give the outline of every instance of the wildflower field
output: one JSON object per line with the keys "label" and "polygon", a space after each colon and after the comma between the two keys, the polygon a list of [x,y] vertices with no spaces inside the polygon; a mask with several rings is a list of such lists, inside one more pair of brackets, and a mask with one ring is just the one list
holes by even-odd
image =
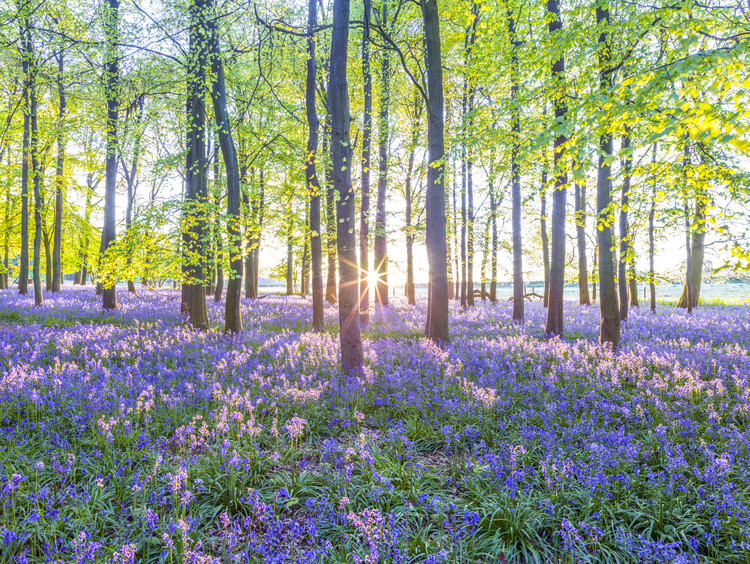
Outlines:
{"label": "wildflower field", "polygon": [[337,308],[327,307],[325,334],[309,333],[311,306],[307,299],[275,297],[243,302],[244,333],[233,338],[220,334],[223,304],[208,304],[215,330],[197,333],[183,324],[176,292],[120,293],[116,312],[105,313],[91,289],[67,289],[60,294],[47,294],[43,308],[12,292],[0,292],[0,481],[2,512],[0,562],[339,563],[463,562],[467,563],[692,562],[750,563],[750,305],[701,305],[692,316],[663,303],[657,315],[635,309],[624,327],[619,353],[597,346],[599,309],[566,303],[565,338],[545,338],[543,306],[530,303],[525,325],[512,324],[510,303],[482,304],[464,313],[451,304],[451,342],[443,351],[422,338],[426,304],[413,308],[398,300],[385,313],[373,312],[364,334],[366,369],[360,378],[343,377],[338,369]]}

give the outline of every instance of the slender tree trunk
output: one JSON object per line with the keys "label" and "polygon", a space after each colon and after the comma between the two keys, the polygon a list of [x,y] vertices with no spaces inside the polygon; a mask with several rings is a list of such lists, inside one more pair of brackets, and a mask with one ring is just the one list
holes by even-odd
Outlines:
{"label": "slender tree trunk", "polygon": [[491,271],[490,294],[490,301],[494,304],[497,300],[497,256],[498,246],[497,223],[497,204],[494,192],[493,182],[490,178],[489,183],[492,231],[492,252]]}
{"label": "slender tree trunk", "polygon": [[208,7],[211,17],[207,18],[206,23],[211,45],[211,66],[213,79],[211,92],[216,126],[218,131],[218,139],[225,167],[227,191],[227,218],[229,265],[229,275],[225,305],[225,322],[224,331],[235,334],[243,331],[240,305],[242,289],[242,236],[240,227],[241,223],[241,189],[239,163],[227,106],[227,97],[223,62],[217,33],[215,0],[208,0]]}
{"label": "slender tree trunk", "polygon": [[630,259],[628,213],[631,180],[632,158],[629,152],[630,142],[630,137],[626,126],[626,132],[623,136],[621,142],[621,149],[624,154],[621,166],[623,171],[623,180],[619,221],[620,239],[620,257],[618,273],[618,284],[620,303],[620,317],[621,321],[626,321],[628,317],[629,298],[628,293],[628,282],[627,267]]}
{"label": "slender tree trunk", "polygon": [[[619,345],[621,328],[614,269],[613,252],[612,223],[610,219],[611,191],[611,163],[613,151],[613,141],[611,132],[605,132],[600,135],[597,181],[597,239],[599,260],[600,309],[601,313],[600,340],[601,344],[610,343],[615,349]],[[610,71],[611,55],[609,11],[605,4],[597,6],[596,11],[597,23],[600,28],[598,57],[599,69],[599,84],[600,96],[608,98],[611,85]]]}
{"label": "slender tree trunk", "polygon": [[[389,49],[383,49],[382,54],[380,80],[381,101],[378,127],[379,147],[379,168],[374,243],[374,265],[376,276],[375,298],[378,305],[383,307],[388,306],[388,266],[386,220],[386,205],[389,141],[390,69]],[[385,26],[388,18],[387,8],[389,2],[382,2],[382,18],[381,25]]]}
{"label": "slender tree trunk", "polygon": [[302,298],[305,298],[309,292],[309,247],[308,249],[309,241],[309,203],[307,204],[305,221],[303,243],[303,250],[301,259],[300,294]]}
{"label": "slender tree trunk", "polygon": [[[467,224],[466,219],[466,142],[462,142],[461,145],[461,308],[465,310],[468,304],[467,296],[469,289],[466,283],[466,228]],[[463,110],[464,120],[466,116],[466,92],[464,88]]]}
{"label": "slender tree trunk", "polygon": [[[30,87],[30,108],[31,130],[30,149],[34,191],[34,224],[35,230],[33,248],[33,279],[35,302],[37,306],[42,305],[43,301],[41,278],[41,241],[43,228],[42,221],[42,209],[41,178],[38,157],[38,110],[37,97],[36,68],[31,73],[32,79]],[[26,38],[30,41],[30,30]],[[32,66],[36,67],[35,61]]]}
{"label": "slender tree trunk", "polygon": [[[137,182],[138,166],[140,152],[141,132],[138,130],[143,117],[144,99],[142,95],[137,101],[137,113],[135,131],[135,140],[133,154],[133,158],[129,171],[127,168],[123,159],[122,164],[127,186],[126,226],[125,230],[127,258],[128,284],[128,292],[135,294],[136,292],[134,278],[131,272],[133,259],[134,247],[132,228],[133,212]],[[127,123],[127,112],[126,114],[126,125]]]}
{"label": "slender tree trunk", "polygon": [[481,295],[480,297],[482,301],[487,301],[487,290],[486,286],[487,280],[486,273],[490,250],[490,237],[491,217],[486,221],[485,226],[483,240],[483,251],[481,267],[481,277],[480,279],[481,287],[480,291]]}
{"label": "slender tree trunk", "polygon": [[[24,121],[22,152],[21,205],[21,244],[18,287],[20,296],[28,293],[29,263],[29,232],[28,228],[29,216],[29,171],[31,146],[31,100],[35,79],[35,65],[33,49],[31,38],[31,25],[28,14],[24,14],[23,21],[20,28],[20,37],[22,48],[22,69],[24,77],[23,92],[24,104],[23,109]],[[36,171],[32,170],[32,176]],[[19,12],[21,6],[19,1]]]}
{"label": "slender tree trunk", "polygon": [[120,81],[119,70],[119,58],[116,45],[119,41],[119,10],[120,0],[108,0],[104,25],[106,40],[105,65],[105,95],[107,108],[106,131],[105,190],[104,215],[104,224],[102,232],[101,253],[104,260],[104,270],[108,271],[104,276],[97,272],[97,277],[102,279],[102,285],[103,309],[110,310],[117,308],[116,283],[115,274],[107,264],[111,259],[106,258],[106,253],[109,247],[116,240],[116,195],[117,173],[117,151],[118,139],[117,135]]}
{"label": "slender tree trunk", "polygon": [[[462,142],[461,151],[461,252],[461,309],[467,309],[467,298],[468,289],[467,284],[467,233],[466,184],[466,157],[465,142]],[[464,93],[463,104],[462,102],[464,119],[466,114],[466,96]]]}
{"label": "slender tree trunk", "polygon": [[578,258],[578,269],[579,303],[582,305],[590,305],[590,297],[588,285],[588,270],[586,248],[586,181],[585,178],[581,181],[575,181],[575,201],[576,227]]}
{"label": "slender tree trunk", "polygon": [[[460,286],[462,278],[462,270],[460,269],[459,260],[460,250],[458,240],[458,221],[457,198],[457,185],[456,176],[454,172],[453,177],[452,204],[453,202],[453,224],[454,246],[455,251],[454,255],[455,263],[455,291],[454,295],[456,300],[460,301],[461,297]],[[455,171],[455,166],[452,166],[453,170]]]}
{"label": "slender tree trunk", "polygon": [[442,344],[448,342],[448,311],[447,258],[444,175],[444,105],[442,63],[440,39],[440,24],[437,0],[422,0],[421,5],[423,17],[427,80],[428,154],[426,209],[426,243],[429,268],[428,309],[425,335],[433,341]]}
{"label": "slender tree trunk", "polygon": [[[53,234],[50,234],[43,224],[42,231],[42,242],[44,247],[45,263],[45,289],[50,292],[52,288],[52,282],[53,276],[52,272],[53,268],[52,261],[52,254]],[[42,203],[41,207],[44,208],[44,204]]]}
{"label": "slender tree trunk", "polygon": [[257,209],[257,232],[255,236],[253,251],[253,267],[251,289],[252,297],[257,298],[259,293],[259,289],[258,285],[259,279],[259,254],[262,237],[262,232],[264,224],[265,208],[265,177],[264,170],[261,169],[259,173],[259,193]]}
{"label": "slender tree trunk", "polygon": [[315,84],[317,74],[316,55],[315,50],[316,42],[312,32],[317,24],[317,0],[309,0],[308,5],[307,73],[306,78],[306,112],[308,124],[308,132],[306,170],[307,187],[310,193],[310,240],[312,268],[312,294],[313,316],[312,323],[314,332],[322,332],[324,328],[324,296],[322,270],[321,210],[321,189],[316,167],[319,129],[319,120],[317,114]]}
{"label": "slender tree trunk", "polygon": [[63,279],[61,259],[62,245],[62,224],[64,200],[64,170],[66,143],[65,130],[66,95],[63,78],[64,62],[64,55],[62,51],[58,55],[58,73],[57,80],[59,104],[58,115],[57,147],[56,180],[53,256],[53,269],[52,292],[60,292]]}
{"label": "slender tree trunk", "polygon": [[[565,256],[565,233],[567,182],[565,151],[568,140],[567,136],[561,133],[556,136],[554,142],[554,159],[555,181],[551,222],[550,283],[546,330],[548,334],[561,335],[563,330],[564,278]],[[564,85],[565,61],[562,52],[558,59],[552,61],[551,74],[554,85],[552,98],[555,111],[555,122],[560,123],[567,118],[567,108]],[[559,0],[548,0],[547,7],[552,16],[548,26],[550,35],[560,33],[562,27]]]}
{"label": "slender tree trunk", "polygon": [[655,252],[654,225],[656,206],[656,188],[657,184],[656,179],[657,143],[653,143],[652,174],[653,172],[651,198],[649,216],[649,276],[650,298],[650,308],[653,313],[656,313],[656,296],[655,273],[654,258]]}
{"label": "slender tree trunk", "polygon": [[[706,219],[708,204],[708,197],[705,184],[698,183],[695,187],[695,209],[691,227],[690,260],[690,274],[692,302],[693,309],[699,305],[700,293],[703,271],[703,267],[705,248],[706,226]],[[688,289],[686,284],[683,288],[682,294],[678,302],[678,307],[687,308],[687,297]]]}
{"label": "slender tree trunk", "polygon": [[[3,261],[4,271],[2,275],[2,289],[9,289],[11,276],[10,275],[10,265],[9,261],[10,251],[10,235],[11,199],[11,183],[9,180],[6,185],[5,218],[5,223],[4,244]],[[10,171],[10,149],[8,149],[8,168]]]}
{"label": "slender tree trunk", "polygon": [[688,189],[689,185],[688,176],[688,172],[691,162],[690,155],[689,138],[686,132],[683,138],[685,138],[683,150],[683,189],[684,211],[685,234],[686,254],[686,273],[685,278],[686,282],[687,306],[687,313],[692,315],[693,303],[692,265],[691,242],[691,228],[688,201]]}
{"label": "slender tree trunk", "polygon": [[413,246],[415,238],[415,228],[412,223],[413,222],[412,213],[412,185],[416,148],[419,142],[419,117],[421,113],[421,100],[417,94],[414,101],[414,113],[412,117],[411,140],[411,146],[405,183],[405,225],[407,266],[405,291],[407,299],[409,305],[415,305],[414,269],[413,260]]}
{"label": "slender tree trunk", "polygon": [[[512,210],[512,237],[513,259],[513,311],[512,315],[515,322],[523,322],[525,305],[523,276],[521,215],[520,156],[520,109],[518,100],[519,80],[519,65],[517,52],[519,45],[516,34],[515,21],[509,7],[507,19],[512,52],[511,57],[511,132],[512,136],[511,157],[511,169],[512,183],[511,188]],[[553,78],[555,72],[553,68]]]}
{"label": "slender tree trunk", "polygon": [[[221,198],[221,187],[219,166],[220,162],[218,149],[220,144],[219,140],[215,139],[215,144],[217,148],[214,152],[213,160],[214,192],[214,202],[215,206],[214,217],[214,231],[213,236],[216,246],[216,285],[214,291],[214,302],[220,302],[223,296],[224,284],[224,273],[223,268],[224,258],[223,239],[221,231],[221,222],[218,205]],[[240,178],[239,183],[241,188],[242,182],[242,172],[240,172]],[[217,131],[214,138],[219,136]],[[241,248],[236,251],[241,253]]]}
{"label": "slender tree trunk", "polygon": [[591,275],[592,283],[592,301],[595,302],[597,298],[597,287],[598,263],[598,255],[599,257],[598,248],[598,243],[594,243],[593,259],[593,263]]}
{"label": "slender tree trunk", "polygon": [[325,299],[330,304],[335,304],[337,300],[336,271],[337,250],[335,204],[335,191],[333,185],[333,179],[332,158],[329,145],[331,130],[331,117],[330,110],[326,108],[326,117],[324,123],[322,147],[326,199],[325,203],[326,219],[326,246],[327,266]]}
{"label": "slender tree trunk", "polygon": [[359,281],[361,323],[368,323],[370,302],[369,274],[370,268],[369,247],[370,181],[371,159],[372,105],[372,82],[370,62],[370,50],[371,0],[364,0],[364,18],[365,24],[363,28],[362,47],[363,92],[364,102],[362,152],[361,193],[361,207],[359,241],[360,260]]}
{"label": "slender tree trunk", "polygon": [[293,236],[293,231],[291,203],[290,203],[287,220],[288,221],[287,230],[287,254],[285,279],[286,283],[286,295],[290,296],[294,294],[293,281],[294,259],[293,245],[294,241]]}
{"label": "slender tree trunk", "polygon": [[204,103],[205,97],[206,68],[208,55],[207,26],[206,21],[208,4],[207,0],[192,0],[190,7],[191,14],[188,79],[188,95],[186,177],[186,192],[189,220],[188,254],[189,314],[192,327],[201,330],[207,329],[209,325],[206,303],[206,259],[207,251],[205,242],[207,226],[206,205],[208,196],[206,183],[206,142],[205,138],[206,120]]}
{"label": "slender tree trunk", "polygon": [[546,309],[549,304],[549,290],[550,262],[549,243],[547,227],[547,194],[548,172],[548,166],[546,152],[544,150],[544,160],[542,172],[542,181],[540,209],[540,226],[542,246],[544,286],[543,297],[543,305]]}
{"label": "slender tree trunk", "polygon": [[341,358],[342,366],[345,371],[361,371],[363,363],[363,351],[360,332],[359,275],[356,252],[355,225],[355,196],[351,181],[351,162],[352,152],[349,135],[350,117],[346,67],[349,29],[350,0],[334,0],[333,11],[333,26],[331,40],[329,100],[332,117],[332,140],[333,185],[338,195],[337,208],[337,239],[339,266],[339,315]]}

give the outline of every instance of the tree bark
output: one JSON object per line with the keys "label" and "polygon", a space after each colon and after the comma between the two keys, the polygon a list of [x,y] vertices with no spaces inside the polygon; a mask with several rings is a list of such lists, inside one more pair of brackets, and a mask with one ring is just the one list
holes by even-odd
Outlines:
{"label": "tree bark", "polygon": [[508,8],[507,21],[511,47],[511,134],[512,138],[511,155],[511,164],[512,236],[513,260],[513,310],[512,317],[515,322],[523,322],[525,302],[524,293],[522,249],[521,213],[520,158],[520,109],[518,100],[519,80],[519,65],[517,52],[519,44],[516,34],[515,22],[510,8]]}
{"label": "tree bark", "polygon": [[[708,205],[708,196],[704,184],[698,184],[695,188],[695,209],[691,227],[690,258],[690,275],[692,302],[693,309],[699,305],[700,293],[703,271],[704,256],[705,252],[706,222],[706,217]],[[678,302],[678,307],[687,308],[687,284],[684,285],[682,294]]]}
{"label": "tree bark", "polygon": [[[21,242],[18,289],[20,295],[26,295],[28,291],[29,263],[29,232],[28,228],[29,216],[29,171],[31,146],[31,98],[35,80],[35,63],[31,35],[31,24],[28,14],[24,14],[20,29],[20,37],[22,49],[22,70],[24,78],[23,91],[24,106],[23,111],[24,119],[22,149],[21,207]],[[19,12],[22,7],[19,1]],[[35,170],[30,173],[35,176]]]}
{"label": "tree bark", "polygon": [[649,216],[649,276],[650,298],[650,308],[653,313],[656,313],[656,296],[655,273],[654,257],[655,253],[654,225],[656,206],[656,173],[657,151],[657,144],[653,143],[652,171],[653,175],[652,182],[652,187]]}
{"label": "tree bark", "polygon": [[321,189],[316,166],[319,129],[319,120],[317,114],[315,89],[317,74],[317,69],[315,48],[316,44],[313,31],[317,23],[317,0],[309,0],[308,5],[307,71],[306,78],[306,112],[308,124],[308,134],[306,168],[307,187],[310,193],[310,239],[312,270],[312,300],[313,310],[312,323],[314,332],[322,332],[324,328],[324,296],[322,270],[321,211]]}
{"label": "tree bark", "polygon": [[370,298],[369,277],[370,266],[369,251],[370,178],[371,162],[372,103],[372,81],[370,63],[370,50],[371,0],[364,0],[364,22],[362,42],[362,59],[364,108],[363,121],[361,191],[360,227],[359,236],[360,263],[359,278],[360,306],[361,322],[367,324],[369,317]]}
{"label": "tree bark", "polygon": [[328,144],[330,132],[330,113],[328,113],[326,119],[326,124],[324,127],[322,150],[325,160],[326,210],[326,240],[327,262],[326,301],[330,304],[335,304],[337,300],[336,275],[337,242],[336,235],[335,198],[335,190],[333,184],[333,177],[332,162]]}
{"label": "tree bark", "polygon": [[[220,162],[218,148],[220,144],[218,139],[214,142],[218,149],[214,151],[213,159],[214,203],[214,231],[213,236],[216,247],[216,284],[214,290],[214,302],[220,302],[223,296],[224,284],[224,274],[223,267],[224,259],[223,238],[221,232],[221,222],[218,205],[222,197],[219,166]],[[240,188],[242,184],[242,173],[240,173]],[[218,137],[218,132],[216,132],[214,137]]]}
{"label": "tree bark", "polygon": [[548,166],[546,149],[544,152],[544,159],[542,173],[542,183],[540,208],[540,226],[542,246],[544,286],[543,297],[543,305],[546,309],[549,304],[549,285],[550,265],[549,242],[547,227],[547,198]]}
{"label": "tree bark", "polygon": [[218,131],[218,139],[225,167],[227,191],[227,217],[229,268],[227,290],[225,305],[225,322],[224,331],[236,334],[243,330],[240,305],[242,289],[242,236],[240,227],[241,223],[241,189],[238,157],[232,133],[232,128],[227,107],[227,99],[223,61],[217,32],[215,0],[208,0],[208,5],[211,15],[206,21],[211,47],[211,63],[213,79],[212,86],[212,99],[216,126]]}
{"label": "tree bark", "polygon": [[490,205],[491,209],[492,249],[491,270],[490,293],[490,301],[494,304],[497,300],[497,255],[498,247],[497,224],[497,204],[494,192],[493,181],[491,178],[489,181]]}
{"label": "tree bark", "polygon": [[63,77],[64,63],[64,54],[62,50],[57,56],[58,62],[58,73],[57,80],[59,104],[58,114],[57,148],[55,206],[53,256],[53,267],[52,292],[59,292],[63,281],[61,257],[62,247],[62,224],[64,200],[64,169],[66,145],[65,127],[66,95]]}
{"label": "tree bark", "polygon": [[[458,232],[459,232],[458,225],[457,196],[457,186],[456,175],[454,171],[452,175],[453,179],[452,201],[453,207],[453,231],[454,241],[455,289],[454,296],[456,300],[460,301],[461,297],[460,287],[462,276],[462,272],[460,268],[459,261],[460,249],[459,251]],[[455,171],[455,166],[451,169]]]}
{"label": "tree bark", "polygon": [[[613,151],[612,133],[605,132],[600,135],[599,148],[599,158],[597,178],[597,240],[599,255],[599,274],[601,322],[600,327],[600,344],[610,343],[615,349],[619,345],[621,328],[612,251],[613,244],[612,233],[613,216],[610,209],[611,203],[611,163]],[[609,73],[611,61],[611,52],[608,8],[603,4],[596,7],[597,24],[600,28],[600,34],[598,38],[599,90],[601,97],[609,98],[612,77]]]}
{"label": "tree bark", "polygon": [[356,252],[355,223],[355,196],[351,180],[352,151],[349,138],[350,116],[346,67],[347,63],[347,49],[349,30],[350,0],[334,0],[333,11],[333,26],[331,40],[329,101],[332,118],[332,148],[333,186],[338,194],[337,209],[337,238],[339,269],[339,315],[341,359],[343,369],[348,372],[361,371],[364,359],[360,333],[359,275]]}
{"label": "tree bark", "polygon": [[627,125],[626,132],[623,136],[621,142],[621,149],[624,153],[621,166],[623,171],[623,180],[621,196],[621,203],[619,219],[620,241],[620,257],[618,273],[618,284],[620,304],[620,316],[621,322],[626,321],[628,316],[629,299],[628,292],[628,279],[627,268],[630,257],[631,250],[629,244],[630,235],[629,233],[628,216],[632,163],[632,158],[629,152],[630,142]]}
{"label": "tree bark", "polygon": [[688,134],[684,133],[683,162],[683,186],[682,190],[683,194],[684,204],[685,240],[686,248],[686,273],[685,277],[686,281],[686,297],[687,313],[692,315],[693,305],[692,261],[691,244],[691,230],[688,201],[688,190],[689,186],[688,171],[691,164],[690,154],[689,139]]}
{"label": "tree bark", "polygon": [[575,199],[576,227],[578,258],[578,268],[579,304],[584,305],[590,305],[590,297],[588,285],[588,272],[586,244],[586,184],[585,175],[582,181],[575,181]]}
{"label": "tree bark", "polygon": [[480,285],[480,297],[482,301],[487,301],[487,278],[486,273],[490,252],[490,237],[491,217],[485,223],[483,239],[483,250],[481,268]]}
{"label": "tree bark", "polygon": [[186,202],[189,222],[187,244],[188,261],[187,276],[190,323],[193,328],[201,330],[207,329],[209,324],[206,306],[206,238],[207,220],[205,207],[207,202],[206,169],[206,143],[205,136],[206,122],[204,102],[208,48],[207,28],[206,21],[208,4],[207,0],[192,0],[190,7],[190,28],[188,62],[187,129],[186,178]]}
{"label": "tree bark", "polygon": [[[104,29],[106,38],[105,65],[105,95],[107,108],[106,131],[105,190],[104,215],[104,223],[102,232],[101,253],[105,263],[104,270],[107,270],[106,251],[116,240],[116,195],[117,173],[117,147],[118,143],[117,132],[118,123],[120,79],[119,72],[119,59],[116,45],[119,41],[119,10],[120,0],[107,0]],[[111,271],[104,276],[98,272],[98,277],[102,279],[102,303],[105,310],[117,309],[116,282],[115,272]]]}
{"label": "tree bark", "polygon": [[423,19],[427,77],[428,154],[428,160],[426,206],[426,243],[429,268],[428,309],[425,335],[433,341],[441,344],[448,343],[448,312],[447,257],[444,176],[444,102],[442,64],[440,37],[440,25],[437,0],[423,0],[421,4]]}
{"label": "tree bark", "polygon": [[[374,266],[376,274],[375,301],[378,305],[383,307],[388,306],[388,266],[386,220],[386,200],[388,175],[389,138],[390,134],[389,121],[390,89],[390,62],[388,49],[383,49],[382,54],[380,80],[381,99],[378,129],[379,149],[379,169],[374,241]],[[386,26],[388,16],[387,9],[389,3],[385,0],[382,4],[382,16],[381,25]]]}
{"label": "tree bark", "polygon": [[[560,335],[563,331],[564,277],[565,257],[565,230],[567,187],[567,174],[565,168],[565,153],[568,140],[566,135],[559,133],[554,138],[554,158],[555,180],[551,226],[550,280],[549,299],[547,314],[546,334]],[[561,51],[559,58],[552,61],[551,74],[554,86],[553,101],[556,128],[560,128],[566,118],[567,108],[564,83],[565,63],[564,56]],[[552,16],[548,26],[550,36],[562,29],[559,0],[548,0],[547,7]]]}

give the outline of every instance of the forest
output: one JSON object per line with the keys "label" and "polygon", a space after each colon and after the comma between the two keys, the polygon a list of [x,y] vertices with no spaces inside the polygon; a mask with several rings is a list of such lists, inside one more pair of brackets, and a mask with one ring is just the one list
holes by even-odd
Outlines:
{"label": "forest", "polygon": [[750,563],[750,285],[720,283],[748,280],[750,245],[750,1],[732,0],[319,0],[286,3],[275,0],[0,0],[0,232],[0,564],[33,562],[160,563],[296,562],[417,563],[671,563]]}

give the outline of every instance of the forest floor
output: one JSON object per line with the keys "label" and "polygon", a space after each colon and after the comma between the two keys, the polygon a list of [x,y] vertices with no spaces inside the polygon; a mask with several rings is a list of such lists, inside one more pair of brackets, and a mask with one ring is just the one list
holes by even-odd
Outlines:
{"label": "forest floor", "polygon": [[632,563],[750,562],[750,305],[706,304],[691,315],[662,303],[657,315],[635,309],[624,327],[619,353],[597,346],[599,308],[565,304],[565,337],[548,339],[544,334],[545,311],[539,303],[527,304],[525,324],[511,323],[511,303],[481,304],[465,313],[451,304],[451,342],[443,351],[421,337],[426,304],[410,307],[400,298],[385,312],[372,312],[364,337],[366,369],[359,378],[342,377],[337,367],[336,306],[327,307],[325,334],[309,333],[310,300],[276,297],[242,302],[245,333],[232,337],[220,334],[224,303],[208,303],[213,331],[192,332],[180,315],[177,292],[118,294],[119,309],[106,314],[90,288],[67,288],[35,309],[32,297],[0,291],[0,447],[0,563],[21,562],[299,562]]}

